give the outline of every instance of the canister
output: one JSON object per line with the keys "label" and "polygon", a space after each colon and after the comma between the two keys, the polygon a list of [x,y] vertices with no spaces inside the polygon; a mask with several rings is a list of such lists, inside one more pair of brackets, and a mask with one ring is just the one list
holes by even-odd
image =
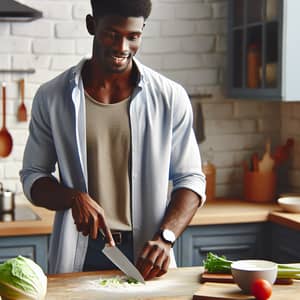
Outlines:
{"label": "canister", "polygon": [[4,189],[2,183],[0,183],[0,214],[3,213],[10,213],[14,212],[15,206],[15,193],[9,190]]}

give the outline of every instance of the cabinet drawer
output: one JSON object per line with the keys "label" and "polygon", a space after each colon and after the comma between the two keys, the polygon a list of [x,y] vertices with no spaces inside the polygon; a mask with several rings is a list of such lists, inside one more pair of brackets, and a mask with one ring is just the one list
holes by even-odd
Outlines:
{"label": "cabinet drawer", "polygon": [[177,247],[182,249],[176,252],[181,256],[176,258],[179,266],[190,266],[203,265],[203,261],[209,251],[219,255],[225,255],[228,259],[233,260],[250,258],[265,257],[264,251],[265,247],[264,243],[262,243],[265,227],[263,223],[253,223],[249,224],[237,224],[215,225],[188,227],[179,240]]}

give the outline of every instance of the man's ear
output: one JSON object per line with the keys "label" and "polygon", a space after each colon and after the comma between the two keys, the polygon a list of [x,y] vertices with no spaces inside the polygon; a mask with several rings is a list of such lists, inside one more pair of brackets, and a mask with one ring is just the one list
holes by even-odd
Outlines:
{"label": "man's ear", "polygon": [[86,17],[86,26],[88,31],[90,35],[95,35],[95,21],[92,15],[88,14]]}

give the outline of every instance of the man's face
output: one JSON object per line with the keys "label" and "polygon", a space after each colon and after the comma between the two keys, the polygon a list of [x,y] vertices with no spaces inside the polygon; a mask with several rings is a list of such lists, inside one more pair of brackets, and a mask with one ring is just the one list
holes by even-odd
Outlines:
{"label": "man's face", "polygon": [[111,16],[106,16],[101,18],[95,19],[93,23],[94,29],[93,56],[99,66],[109,73],[121,73],[131,68],[132,62],[132,58],[140,48],[142,32],[144,25],[144,17],[123,17],[115,15]]}

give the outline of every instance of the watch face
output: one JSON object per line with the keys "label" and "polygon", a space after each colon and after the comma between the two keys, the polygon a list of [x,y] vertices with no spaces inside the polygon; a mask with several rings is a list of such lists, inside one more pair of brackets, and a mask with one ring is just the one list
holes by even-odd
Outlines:
{"label": "watch face", "polygon": [[176,239],[174,232],[168,229],[165,229],[162,231],[162,235],[164,239],[165,240],[171,243],[174,243]]}

